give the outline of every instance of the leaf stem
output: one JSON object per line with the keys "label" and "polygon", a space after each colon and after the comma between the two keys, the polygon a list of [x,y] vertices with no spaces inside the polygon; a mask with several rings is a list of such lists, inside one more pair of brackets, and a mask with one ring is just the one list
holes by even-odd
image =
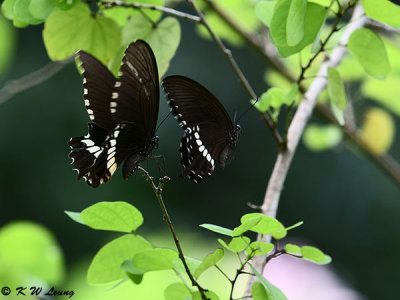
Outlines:
{"label": "leaf stem", "polygon": [[163,213],[164,220],[166,221],[168,225],[172,235],[181,260],[184,266],[186,272],[193,286],[197,287],[200,293],[203,300],[207,300],[208,299],[205,293],[207,290],[201,287],[199,283],[195,279],[191,273],[183,253],[179,240],[177,236],[171,220],[163,200],[162,193],[163,191],[164,183],[170,180],[169,176],[165,176],[159,179],[159,183],[157,186],[155,183],[152,176],[143,168],[139,166],[138,169],[143,172],[147,180],[150,184],[156,196],[160,206]]}

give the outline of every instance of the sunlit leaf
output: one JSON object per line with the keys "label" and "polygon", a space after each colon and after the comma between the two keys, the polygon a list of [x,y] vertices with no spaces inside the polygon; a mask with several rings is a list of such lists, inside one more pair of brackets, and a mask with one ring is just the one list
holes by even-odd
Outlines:
{"label": "sunlit leaf", "polygon": [[260,221],[262,217],[261,215],[255,215],[255,216],[251,218],[247,218],[241,221],[242,224],[234,229],[233,231],[233,235],[234,237],[239,236],[255,227]]}
{"label": "sunlit leaf", "polygon": [[233,235],[233,230],[216,225],[210,224],[201,224],[203,225],[199,225],[199,226],[214,232],[224,235],[232,237]]}
{"label": "sunlit leaf", "polygon": [[[129,19],[133,19],[137,16],[142,14],[139,9],[128,8],[124,7],[114,7],[112,8],[106,9],[103,11],[104,15],[113,19],[121,26],[125,25]],[[129,3],[136,3],[147,4],[157,6],[164,6],[164,0],[125,0],[122,2]],[[142,13],[146,14],[147,17],[154,22],[156,22],[161,18],[162,14],[160,11],[147,9],[142,9]],[[149,20],[144,21],[147,22],[151,24]],[[110,0],[106,2],[111,2]]]}
{"label": "sunlit leaf", "polygon": [[352,33],[349,39],[347,46],[350,52],[358,61],[363,67],[367,73],[377,78],[384,78],[386,74],[390,72],[390,65],[385,47],[385,46],[382,40],[377,34],[370,30],[365,28],[359,28]]}
{"label": "sunlit leaf", "polygon": [[164,290],[164,294],[165,300],[191,300],[192,298],[192,294],[185,284],[181,283],[174,283],[170,285]]}
{"label": "sunlit leaf", "polygon": [[[145,40],[151,46],[156,58],[160,77],[161,78],[168,68],[172,57],[174,56],[180,41],[181,31],[179,23],[177,19],[170,17],[164,19],[154,27],[142,16],[138,15],[127,23],[123,30],[123,39],[122,44],[124,49],[132,42],[138,39]],[[113,64],[112,70],[115,72],[119,69],[120,63],[122,61],[123,51],[122,51]]]}
{"label": "sunlit leaf", "polygon": [[[50,284],[60,283],[64,275],[64,264],[62,251],[52,233],[44,227],[36,223],[25,221],[17,221],[0,228],[0,252],[1,268],[0,273],[18,273],[21,278],[36,278]],[[8,283],[3,281],[4,284]]]}
{"label": "sunlit leaf", "polygon": [[305,28],[305,19],[307,7],[307,0],[291,0],[291,1],[286,24],[286,32],[287,44],[290,46],[294,46],[298,44],[304,38]]}
{"label": "sunlit leaf", "polygon": [[126,202],[118,202],[99,202],[87,208],[81,212],[81,218],[88,227],[99,230],[106,230],[124,232],[134,232],[143,222],[143,216],[137,208]]}
{"label": "sunlit leaf", "polygon": [[250,264],[248,264],[250,267],[252,271],[260,281],[261,283],[264,287],[269,300],[287,300],[287,298],[280,289],[273,285]]}
{"label": "sunlit leaf", "polygon": [[217,248],[215,252],[208,255],[205,258],[199,266],[195,271],[194,274],[195,278],[197,278],[205,271],[210,268],[214,266],[223,258],[224,254],[224,250],[221,248]]}
{"label": "sunlit leaf", "polygon": [[288,231],[296,228],[302,225],[303,225],[303,223],[305,222],[302,221],[298,222],[295,224],[288,227],[286,227],[287,232]]}
{"label": "sunlit leaf", "polygon": [[322,251],[315,247],[311,246],[302,246],[301,248],[302,258],[318,264],[329,264],[331,261],[331,257],[323,253]]}
{"label": "sunlit leaf", "polygon": [[230,250],[236,253],[240,252],[247,248],[248,247],[250,243],[250,239],[249,238],[244,236],[240,236],[232,239],[228,246]]}
{"label": "sunlit leaf", "polygon": [[270,27],[270,25],[274,10],[274,7],[276,3],[276,1],[261,1],[256,5],[255,9],[255,13],[258,19],[262,22],[268,27]]}
{"label": "sunlit leaf", "polygon": [[251,295],[253,299],[254,300],[269,300],[272,298],[268,294],[265,288],[261,282],[254,282],[251,289]]}
{"label": "sunlit leaf", "polygon": [[15,50],[16,30],[12,26],[9,21],[7,21],[0,13],[0,76],[5,72],[10,65],[14,58]]}
{"label": "sunlit leaf", "polygon": [[55,0],[31,0],[31,1],[28,8],[32,16],[37,19],[42,20],[46,19],[54,9],[57,5],[57,1]]}
{"label": "sunlit leaf", "polygon": [[29,8],[31,1],[32,0],[15,0],[14,9],[14,16],[21,21],[28,24],[34,25],[42,23],[43,21],[32,16],[31,11],[30,13]]}
{"label": "sunlit leaf", "polygon": [[386,153],[388,151],[394,140],[395,132],[395,123],[393,117],[384,110],[379,108],[371,108],[366,112],[365,117],[364,123],[361,130],[360,135],[371,150],[375,153],[379,155]]}
{"label": "sunlit leaf", "polygon": [[124,261],[121,266],[121,269],[125,271],[130,279],[135,283],[138,284],[140,284],[143,279],[143,276],[145,273],[146,272],[138,268],[133,264],[132,259],[128,259]]}
{"label": "sunlit leaf", "polygon": [[68,211],[64,211],[72,220],[80,224],[85,225],[86,225],[84,221],[83,221],[81,217],[81,213]]}
{"label": "sunlit leaf", "polygon": [[250,219],[252,219],[256,217],[260,217],[259,223],[249,230],[263,234],[270,234],[276,239],[280,239],[286,236],[287,233],[285,227],[279,221],[274,218],[264,215],[260,213],[250,213],[245,215],[241,217],[241,222],[244,223]]}
{"label": "sunlit leaf", "polygon": [[301,256],[302,255],[301,250],[301,248],[297,245],[289,243],[285,245],[285,251],[290,254],[297,255]]}
{"label": "sunlit leaf", "polygon": [[94,257],[88,270],[87,279],[88,283],[93,284],[102,284],[119,280],[125,277],[126,275],[125,271],[120,267],[125,260],[132,258],[136,253],[152,247],[148,241],[139,236],[131,234],[126,234],[108,243],[101,248]]}
{"label": "sunlit leaf", "polygon": [[361,0],[362,5],[367,16],[371,18],[376,20],[394,27],[400,27],[400,7],[394,3],[388,0]]}
{"label": "sunlit leaf", "polygon": [[84,50],[90,53],[105,64],[115,55],[120,47],[121,41],[121,33],[117,23],[111,19],[103,16],[93,16],[87,4],[81,2],[69,10],[54,10],[45,22],[45,27],[43,33],[44,42],[49,56],[52,60],[63,60],[69,57],[79,50]]}
{"label": "sunlit leaf", "polygon": [[323,126],[314,124],[309,124],[306,128],[303,135],[303,141],[306,147],[311,150],[316,152],[320,151],[324,151],[332,148],[342,141],[343,135],[342,131],[337,126],[333,125],[327,125]]}
{"label": "sunlit leaf", "polygon": [[273,43],[276,45],[281,56],[286,57],[296,53],[300,51],[309,44],[313,43],[325,19],[325,15],[327,8],[314,3],[307,3],[307,7],[305,19],[304,36],[302,40],[297,44],[291,47],[287,42],[287,33],[286,26],[282,26],[282,24],[286,24],[288,17],[291,1],[292,0],[281,0],[275,5],[274,14],[271,21],[270,33]]}
{"label": "sunlit leaf", "polygon": [[330,99],[340,110],[344,110],[346,106],[346,96],[344,86],[341,77],[339,73],[335,68],[329,67],[328,68],[328,77],[327,84],[328,94],[330,98]]}
{"label": "sunlit leaf", "polygon": [[[202,262],[201,260],[192,257],[186,256],[184,256],[189,269],[193,274],[196,269],[197,269]],[[173,267],[175,271],[182,274],[186,273],[186,270],[181,259],[178,257],[173,260]]]}
{"label": "sunlit leaf", "polygon": [[259,256],[260,255],[265,255],[272,251],[274,247],[275,246],[271,243],[264,242],[260,241],[254,241],[256,242],[252,242],[248,248],[246,250],[247,255]]}
{"label": "sunlit leaf", "polygon": [[134,266],[142,270],[147,271],[168,270],[173,268],[173,261],[178,257],[178,253],[171,249],[157,248],[152,249],[146,249],[142,251],[135,254],[132,259]]}
{"label": "sunlit leaf", "polygon": [[[217,294],[212,291],[209,290],[205,292],[207,299],[212,300],[218,300],[220,299]],[[192,294],[193,297],[192,300],[203,300],[203,297],[202,297],[200,292],[198,291],[194,292]]]}

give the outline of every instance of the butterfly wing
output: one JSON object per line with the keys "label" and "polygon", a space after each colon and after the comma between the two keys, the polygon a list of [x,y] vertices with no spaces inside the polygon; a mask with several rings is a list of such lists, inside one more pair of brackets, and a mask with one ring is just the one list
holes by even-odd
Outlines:
{"label": "butterfly wing", "polygon": [[181,175],[187,176],[192,180],[196,182],[200,182],[206,177],[210,176],[217,162],[222,167],[224,167],[236,145],[237,137],[237,131],[232,122],[228,114],[218,99],[205,88],[198,83],[186,77],[180,76],[169,76],[164,79],[163,86],[168,98],[168,103],[173,114],[185,131],[181,141],[180,151],[182,157],[181,161],[185,168]]}
{"label": "butterfly wing", "polygon": [[108,69],[99,61],[91,55],[83,51],[78,51],[78,59],[80,60],[83,71],[82,73],[84,92],[84,100],[86,109],[92,122],[101,127],[108,130],[112,130],[118,124],[111,118],[110,107],[110,101],[116,79]]}
{"label": "butterfly wing", "polygon": [[[159,98],[158,73],[155,57],[150,47],[143,41],[136,41],[128,46],[123,59],[119,80],[115,79],[108,69],[90,55],[84,52],[80,52],[83,69],[85,102],[89,115],[95,124],[95,128],[105,128],[101,139],[89,143],[90,147],[81,141],[84,137],[72,138],[69,144],[74,149],[70,155],[74,160],[74,165],[78,170],[79,178],[84,177],[89,185],[96,187],[100,184],[106,182],[113,174],[118,166],[124,162],[123,174],[124,178],[130,177],[137,168],[139,163],[146,158],[154,147],[156,140],[154,136],[158,114]],[[83,155],[84,151],[94,155]],[[106,97],[100,98],[100,95],[109,95]],[[95,136],[89,132],[88,137]]]}

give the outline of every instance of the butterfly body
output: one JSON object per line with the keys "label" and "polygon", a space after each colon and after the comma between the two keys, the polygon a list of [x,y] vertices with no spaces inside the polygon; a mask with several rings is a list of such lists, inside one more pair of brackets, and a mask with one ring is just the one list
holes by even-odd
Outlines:
{"label": "butterfly body", "polygon": [[141,162],[147,158],[157,144],[158,139],[155,135],[159,104],[159,89],[157,64],[153,53],[149,45],[143,41],[139,40],[128,46],[123,59],[118,79],[114,77],[110,71],[96,59],[88,53],[80,51],[78,55],[82,63],[85,106],[92,123],[89,123],[89,132],[87,136],[70,138],[69,145],[72,149],[70,156],[73,160],[74,167],[78,172],[78,179],[84,178],[90,186],[96,187],[100,184],[108,181],[119,165],[123,164],[123,176],[126,180],[135,172]]}
{"label": "butterfly body", "polygon": [[183,76],[169,76],[163,80],[163,86],[168,98],[168,103],[173,114],[184,131],[180,146],[181,162],[185,168],[181,176],[185,176],[197,183],[201,182],[205,178],[211,175],[217,165],[224,168],[230,160],[235,149],[240,131],[240,126],[233,124],[228,114],[218,99],[214,96],[205,88],[195,81]]}

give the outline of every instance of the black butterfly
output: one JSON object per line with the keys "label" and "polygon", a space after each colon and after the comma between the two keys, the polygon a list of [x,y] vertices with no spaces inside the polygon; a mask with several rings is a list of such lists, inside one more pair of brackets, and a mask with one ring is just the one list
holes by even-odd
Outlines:
{"label": "black butterfly", "polygon": [[146,42],[139,40],[128,45],[123,58],[118,80],[98,59],[83,51],[79,51],[78,55],[83,67],[83,75],[84,98],[86,109],[92,122],[88,124],[89,132],[87,136],[71,138],[68,144],[72,149],[69,156],[73,161],[74,168],[78,171],[78,179],[83,177],[90,186],[95,187],[107,181],[113,174],[118,166],[123,162],[123,176],[125,180],[132,175],[138,167],[139,163],[149,156],[158,143],[158,138],[155,134],[159,105],[159,80],[156,60],[150,47]]}
{"label": "black butterfly", "polygon": [[164,79],[162,84],[168,98],[168,103],[173,114],[185,131],[180,143],[181,162],[185,168],[181,174],[197,183],[201,182],[204,178],[210,176],[215,167],[215,162],[224,169],[231,156],[236,146],[240,129],[239,125],[234,126],[228,114],[216,97],[200,84],[188,78],[181,76],[169,76]]}

